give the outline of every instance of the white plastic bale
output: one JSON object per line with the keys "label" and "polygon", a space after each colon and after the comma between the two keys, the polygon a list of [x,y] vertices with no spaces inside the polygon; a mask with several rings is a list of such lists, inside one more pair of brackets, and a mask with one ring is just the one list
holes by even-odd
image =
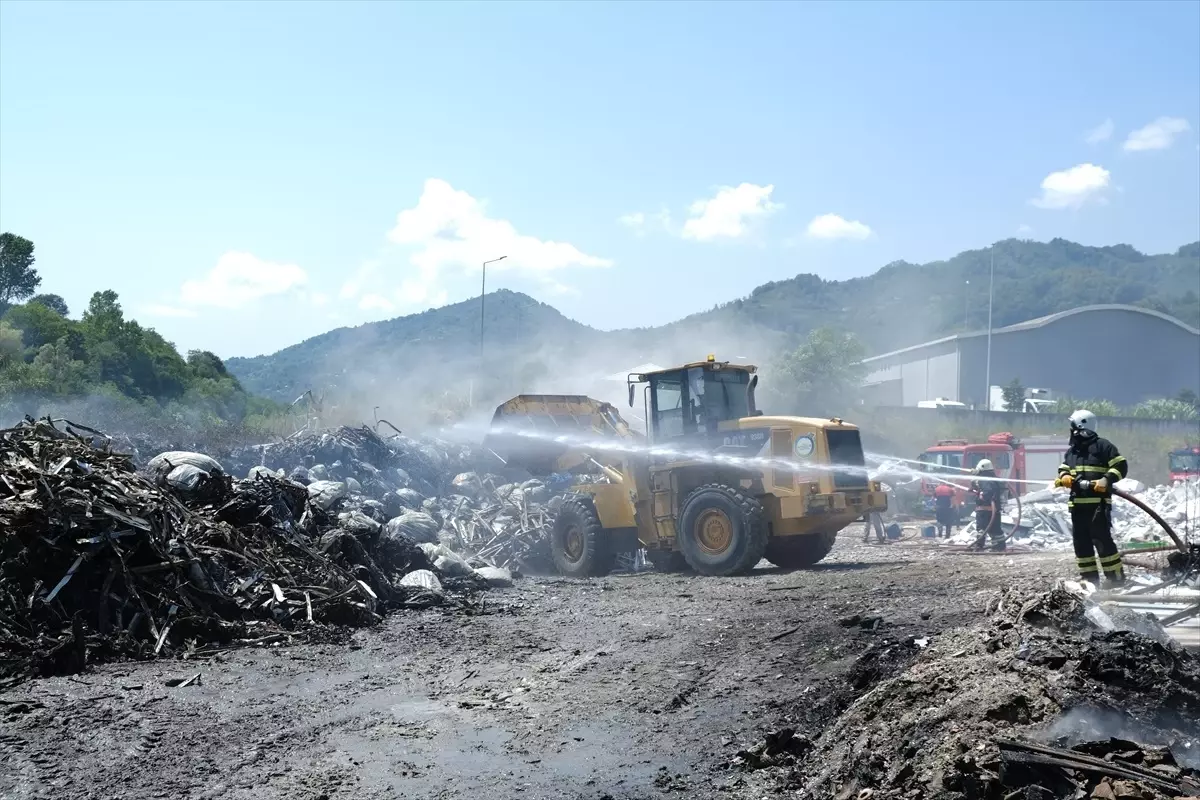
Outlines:
{"label": "white plastic bale", "polygon": [[487,566],[474,569],[475,574],[482,578],[493,588],[499,588],[508,587],[513,585],[513,579],[510,570],[498,567]]}
{"label": "white plastic bale", "polygon": [[433,593],[440,594],[444,591],[439,578],[433,571],[421,569],[411,572],[402,577],[398,584],[405,586],[424,589]]}
{"label": "white plastic bale", "polygon": [[319,480],[308,485],[307,489],[310,500],[316,507],[327,512],[337,501],[345,497],[347,493],[346,486],[343,482]]}
{"label": "white plastic bale", "polygon": [[182,465],[190,465],[210,474],[225,473],[219,462],[207,455],[188,451],[169,451],[157,455],[148,462],[147,467],[150,471],[163,476]]}
{"label": "white plastic bale", "polygon": [[440,527],[436,520],[430,515],[423,512],[409,511],[389,521],[386,526],[386,530],[389,535],[401,534],[419,543],[438,543],[438,531]]}
{"label": "white plastic bale", "polygon": [[180,492],[192,492],[196,490],[210,477],[209,473],[191,464],[181,464],[170,471],[166,477],[167,484]]}

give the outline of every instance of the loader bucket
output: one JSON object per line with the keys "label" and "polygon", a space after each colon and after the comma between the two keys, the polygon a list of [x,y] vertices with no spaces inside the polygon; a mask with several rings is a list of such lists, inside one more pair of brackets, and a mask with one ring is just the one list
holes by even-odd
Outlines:
{"label": "loader bucket", "polygon": [[605,441],[631,439],[635,436],[611,404],[580,395],[520,395],[497,407],[488,433],[483,444],[510,465],[520,467],[536,475],[567,471],[585,462],[590,449],[589,442],[600,446]]}

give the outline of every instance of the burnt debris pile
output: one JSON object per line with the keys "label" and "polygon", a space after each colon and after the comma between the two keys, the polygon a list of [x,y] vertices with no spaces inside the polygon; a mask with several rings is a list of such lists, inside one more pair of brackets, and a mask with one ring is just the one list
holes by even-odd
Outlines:
{"label": "burnt debris pile", "polygon": [[[818,704],[797,702],[793,710],[794,725],[739,753],[732,765],[780,788],[803,789],[803,796],[849,798],[1038,798],[1044,800],[1075,798],[1165,798],[1200,795],[1200,658],[1178,646],[1147,618],[1137,620],[1139,630],[1099,629],[1090,621],[1086,601],[1061,587],[1042,595],[1014,589],[995,600],[985,622],[930,641],[882,641],[862,656],[863,668],[850,671],[850,686],[831,687],[826,696],[842,700],[832,714]],[[891,670],[874,669],[886,661]]]}
{"label": "burnt debris pile", "polygon": [[280,641],[320,630],[373,624],[390,610],[444,604],[470,607],[476,591],[511,582],[509,569],[530,562],[543,538],[550,492],[544,484],[497,485],[497,479],[468,470],[468,450],[395,436],[387,441],[369,428],[344,428],[234,452],[232,464],[247,477],[237,479],[225,466],[200,452],[161,452],[139,469],[131,456],[116,451],[107,438],[81,426],[31,420],[0,432],[0,684],[31,676],[73,672],[97,661],[187,654],[252,642]]}

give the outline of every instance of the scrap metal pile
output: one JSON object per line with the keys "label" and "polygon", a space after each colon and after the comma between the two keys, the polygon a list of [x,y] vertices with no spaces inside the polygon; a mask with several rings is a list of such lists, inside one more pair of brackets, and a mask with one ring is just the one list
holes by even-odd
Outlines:
{"label": "scrap metal pile", "polygon": [[140,472],[131,457],[111,450],[105,438],[78,425],[31,421],[0,432],[0,685],[30,676],[72,672],[99,660],[187,654],[249,642],[281,641],[292,635],[374,623],[388,610],[450,602],[466,606],[475,591],[511,582],[511,575],[493,564],[522,565],[544,538],[546,487],[538,483],[493,488],[495,479],[466,472],[470,451],[396,436],[387,441],[368,428],[344,428],[235,452],[227,465],[246,470],[246,479],[233,479],[225,466],[198,452],[166,452],[151,459]]}

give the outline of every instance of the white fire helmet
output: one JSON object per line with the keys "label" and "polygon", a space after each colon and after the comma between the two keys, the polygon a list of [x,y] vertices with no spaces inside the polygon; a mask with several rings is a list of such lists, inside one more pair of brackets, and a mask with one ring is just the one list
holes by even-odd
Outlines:
{"label": "white fire helmet", "polygon": [[990,460],[985,458],[980,460],[975,467],[975,472],[979,473],[994,470],[994,465]]}
{"label": "white fire helmet", "polygon": [[1096,424],[1095,415],[1091,412],[1085,409],[1081,409],[1076,411],[1070,416],[1069,420],[1072,431],[1087,431],[1092,433],[1096,433]]}

